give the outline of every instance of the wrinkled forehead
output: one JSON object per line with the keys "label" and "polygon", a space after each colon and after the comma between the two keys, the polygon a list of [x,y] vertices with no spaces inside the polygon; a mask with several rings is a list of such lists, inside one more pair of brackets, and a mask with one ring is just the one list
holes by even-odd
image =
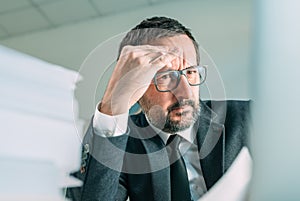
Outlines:
{"label": "wrinkled forehead", "polygon": [[181,34],[182,35],[178,35],[170,37],[165,37],[154,40],[149,42],[148,44],[151,45],[163,46],[167,46],[170,51],[171,51],[175,49],[177,50],[171,54],[176,54],[176,55],[182,64],[181,66],[178,66],[178,68],[183,69],[188,67],[197,65],[197,58],[196,51],[194,45],[192,41],[188,36]]}

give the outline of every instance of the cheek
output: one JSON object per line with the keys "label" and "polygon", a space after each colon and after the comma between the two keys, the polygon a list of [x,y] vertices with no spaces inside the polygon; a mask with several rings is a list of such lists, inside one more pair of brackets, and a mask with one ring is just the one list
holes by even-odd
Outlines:
{"label": "cheek", "polygon": [[194,87],[197,88],[193,90],[194,97],[197,99],[200,99],[200,91],[199,87]]}
{"label": "cheek", "polygon": [[148,100],[151,104],[151,106],[159,106],[164,110],[166,110],[174,101],[174,97],[171,93],[167,92],[161,92],[157,91],[154,85],[150,85],[145,94],[144,93],[144,98]]}
{"label": "cheek", "polygon": [[193,99],[197,105],[198,103],[199,105],[200,99],[200,87],[198,86],[194,86],[195,87],[192,87]]}

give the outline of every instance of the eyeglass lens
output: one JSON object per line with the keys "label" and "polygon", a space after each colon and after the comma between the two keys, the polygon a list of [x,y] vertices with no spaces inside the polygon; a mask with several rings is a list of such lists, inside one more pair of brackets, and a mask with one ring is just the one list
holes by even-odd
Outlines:
{"label": "eyeglass lens", "polygon": [[200,85],[205,77],[205,70],[204,68],[200,66],[201,67],[192,67],[185,69],[181,71],[168,71],[157,73],[155,77],[155,83],[159,91],[168,91],[173,89],[177,87],[181,74],[185,75],[190,85]]}

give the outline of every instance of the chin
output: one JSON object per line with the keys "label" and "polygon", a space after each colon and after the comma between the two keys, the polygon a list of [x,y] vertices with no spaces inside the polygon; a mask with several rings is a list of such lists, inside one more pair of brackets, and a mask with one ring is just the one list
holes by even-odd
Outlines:
{"label": "chin", "polygon": [[163,131],[171,133],[174,133],[186,130],[187,129],[195,122],[193,121],[175,121],[169,120],[171,121],[167,121],[163,129]]}
{"label": "chin", "polygon": [[166,119],[166,122],[164,126],[163,131],[167,132],[172,133],[183,131],[187,129],[195,123],[197,119],[198,115],[198,114],[195,109],[195,111],[193,112],[189,112],[177,114],[175,116],[173,115],[168,115]]}

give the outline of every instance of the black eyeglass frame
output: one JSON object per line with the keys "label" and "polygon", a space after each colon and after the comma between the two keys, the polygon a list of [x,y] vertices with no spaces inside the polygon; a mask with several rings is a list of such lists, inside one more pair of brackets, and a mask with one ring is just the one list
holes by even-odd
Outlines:
{"label": "black eyeglass frame", "polygon": [[[188,82],[190,86],[198,86],[204,83],[206,79],[207,75],[207,65],[199,65],[197,66],[191,66],[185,69],[181,70],[169,70],[161,72],[156,73],[153,79],[154,81],[155,86],[157,91],[162,92],[169,92],[177,88],[179,84],[181,77],[181,75],[184,75]],[[174,87],[174,88],[166,90],[162,90],[158,89],[156,78],[159,75],[167,72],[178,72],[179,74],[178,78],[177,76],[177,81],[175,86]],[[199,72],[200,76],[200,83],[198,84],[191,84],[188,80],[187,75],[186,77],[186,72],[192,68],[197,68],[200,73],[200,69],[204,69],[204,76],[203,78]]]}

